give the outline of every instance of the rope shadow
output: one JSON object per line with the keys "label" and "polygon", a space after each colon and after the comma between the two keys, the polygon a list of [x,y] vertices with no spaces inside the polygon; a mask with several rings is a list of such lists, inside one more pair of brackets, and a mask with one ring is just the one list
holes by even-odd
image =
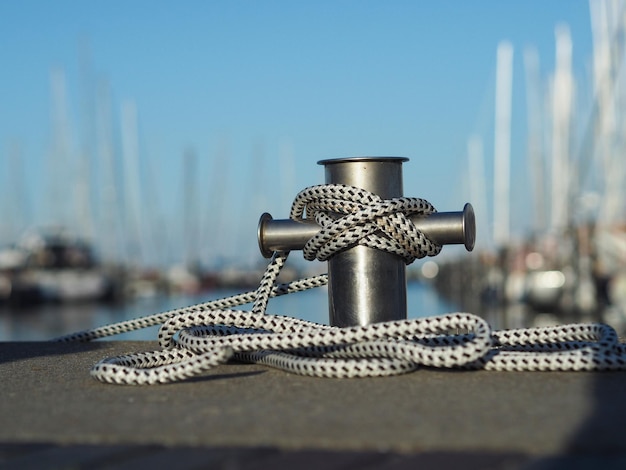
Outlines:
{"label": "rope shadow", "polygon": [[[237,379],[258,376],[267,373],[267,370],[255,370],[253,371],[237,372],[227,373],[223,373],[193,377],[186,380],[182,383],[201,383],[217,381]],[[163,385],[165,386],[170,385],[175,385],[180,382],[171,382]]]}

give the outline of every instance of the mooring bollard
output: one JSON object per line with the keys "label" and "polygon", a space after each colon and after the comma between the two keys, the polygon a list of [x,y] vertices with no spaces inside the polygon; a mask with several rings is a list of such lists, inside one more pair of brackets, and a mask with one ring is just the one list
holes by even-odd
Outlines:
{"label": "mooring bollard", "polygon": [[[365,246],[358,245],[337,253],[328,260],[329,319],[331,325],[340,327],[361,325],[407,318],[405,261],[397,255]],[[326,184],[343,184],[363,189],[386,199],[403,197],[402,164],[409,159],[401,157],[356,157],[350,158],[324,160],[317,162],[325,167]],[[438,245],[453,244],[464,244],[468,252],[473,249],[475,237],[475,223],[473,210],[470,204],[466,204],[462,212],[434,213],[428,216],[411,216],[411,221],[427,237]],[[275,220],[268,214],[263,214],[259,222],[258,239],[260,250],[265,257],[270,257],[273,251],[289,251],[301,249],[322,228],[313,220]]]}

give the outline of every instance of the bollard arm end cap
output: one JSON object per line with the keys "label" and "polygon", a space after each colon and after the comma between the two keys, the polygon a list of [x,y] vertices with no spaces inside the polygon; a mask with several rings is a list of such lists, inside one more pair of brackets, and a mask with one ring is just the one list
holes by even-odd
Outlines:
{"label": "bollard arm end cap", "polygon": [[472,206],[470,203],[466,203],[463,209],[463,222],[464,240],[464,245],[467,251],[473,251],[475,244],[476,235],[476,231],[475,214]]}
{"label": "bollard arm end cap", "polygon": [[260,217],[257,229],[257,238],[260,251],[263,257],[267,259],[272,258],[273,252],[269,250],[265,247],[264,230],[265,224],[269,221],[274,220],[270,213],[263,213]]}

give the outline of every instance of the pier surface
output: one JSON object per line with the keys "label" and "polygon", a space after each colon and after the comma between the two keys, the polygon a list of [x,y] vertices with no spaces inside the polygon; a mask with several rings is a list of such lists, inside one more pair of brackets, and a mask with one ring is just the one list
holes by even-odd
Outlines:
{"label": "pier surface", "polygon": [[440,371],[422,370],[395,377],[364,379],[325,379],[301,377],[258,365],[230,364],[216,368],[200,378],[181,383],[153,386],[116,386],[99,383],[89,376],[89,367],[104,357],[157,349],[156,342],[97,341],[83,344],[0,342],[0,466],[8,468],[242,468],[377,468],[388,469],[448,467],[481,468],[620,468],[626,467],[626,373]]}

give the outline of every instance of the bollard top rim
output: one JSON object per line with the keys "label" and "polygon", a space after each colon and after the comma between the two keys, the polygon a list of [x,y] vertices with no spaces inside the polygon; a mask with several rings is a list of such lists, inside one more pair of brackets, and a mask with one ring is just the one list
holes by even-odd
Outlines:
{"label": "bollard top rim", "polygon": [[331,164],[345,163],[356,162],[374,162],[395,163],[393,162],[401,163],[409,161],[409,158],[405,157],[395,156],[361,156],[359,157],[353,157],[335,158],[319,160],[317,164],[325,166]]}

